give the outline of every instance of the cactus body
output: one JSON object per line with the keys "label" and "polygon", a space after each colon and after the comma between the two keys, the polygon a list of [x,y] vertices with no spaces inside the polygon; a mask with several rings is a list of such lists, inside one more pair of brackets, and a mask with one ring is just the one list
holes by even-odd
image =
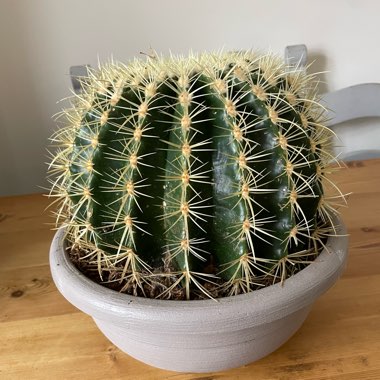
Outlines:
{"label": "cactus body", "polygon": [[76,99],[72,108],[64,112],[69,124],[53,137],[61,147],[50,165],[55,176],[53,190],[62,202],[57,215],[68,227],[68,240],[95,257],[101,272],[122,262],[124,266],[123,276],[138,281],[142,273],[152,271],[165,257],[166,265],[176,271],[178,280],[175,285],[182,284],[189,299],[192,285],[204,291],[200,278],[207,279],[204,268],[212,264],[231,294],[252,290],[257,279],[264,275],[285,277],[288,264],[303,263],[317,254],[317,244],[332,226],[328,226],[333,208],[327,201],[323,185],[329,154],[330,131],[321,122],[322,108],[317,105],[313,81],[301,72],[289,72],[273,55],[261,56],[248,51],[165,59],[156,57],[144,62],[137,60],[129,65],[110,64],[91,74],[83,94]]}

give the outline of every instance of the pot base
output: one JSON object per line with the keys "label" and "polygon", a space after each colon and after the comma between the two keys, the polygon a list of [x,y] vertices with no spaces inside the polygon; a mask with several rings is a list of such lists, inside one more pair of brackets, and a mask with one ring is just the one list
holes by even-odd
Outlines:
{"label": "pot base", "polygon": [[[98,320],[94,319],[95,323],[105,336],[118,348],[132,357],[142,362],[161,369],[182,372],[203,373],[221,371],[239,367],[256,361],[266,356],[276,350],[292,337],[302,325],[310,311],[310,307],[306,307],[290,315],[286,318],[249,330],[242,330],[237,334],[224,334],[222,339],[215,339],[217,334],[210,333],[201,337],[197,336],[191,341],[181,342],[175,334],[168,334],[164,342],[160,333],[156,337],[151,334],[147,335],[142,332],[133,336],[129,336],[127,327],[117,326]],[[204,342],[214,342],[219,341],[218,345],[210,345]]]}

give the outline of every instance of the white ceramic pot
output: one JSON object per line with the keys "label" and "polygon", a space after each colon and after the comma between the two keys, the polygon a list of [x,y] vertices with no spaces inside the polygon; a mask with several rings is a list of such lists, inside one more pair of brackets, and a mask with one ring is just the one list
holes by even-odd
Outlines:
{"label": "white ceramic pot", "polygon": [[[53,278],[58,289],[68,301],[92,317],[99,328],[110,341],[123,351],[135,358],[153,366],[174,371],[199,372],[219,371],[241,366],[262,358],[275,350],[288,340],[301,326],[308,314],[314,301],[335,283],[343,271],[347,257],[348,237],[330,237],[327,243],[330,252],[324,250],[313,263],[287,280],[284,285],[277,284],[246,294],[214,300],[172,301],[139,298],[116,292],[93,282],[78,271],[69,259],[63,248],[64,230],[58,230],[52,243],[50,253],[50,265]],[[343,236],[346,232],[340,220],[337,233]]]}

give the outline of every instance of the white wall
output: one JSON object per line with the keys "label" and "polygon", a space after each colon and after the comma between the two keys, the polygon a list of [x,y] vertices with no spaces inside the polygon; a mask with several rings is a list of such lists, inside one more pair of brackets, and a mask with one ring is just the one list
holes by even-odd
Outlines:
{"label": "white wall", "polygon": [[[41,191],[38,186],[44,186],[47,139],[54,129],[52,117],[62,107],[56,101],[69,95],[70,79],[68,75],[69,66],[88,63],[95,67],[98,55],[104,61],[112,54],[117,59],[126,60],[152,47],[159,52],[173,51],[186,53],[190,48],[194,50],[253,48],[271,49],[282,54],[286,45],[305,43],[308,47],[312,59],[318,59],[312,71],[330,71],[321,78],[327,83],[321,87],[322,91],[335,89],[363,82],[380,82],[380,46],[378,42],[380,3],[374,0],[322,0],[318,1],[296,0],[281,1],[277,0],[195,0],[186,2],[178,0],[137,0],[133,1],[79,0],[0,0],[0,195],[19,194]],[[380,145],[380,134],[375,138],[366,137],[367,141],[354,140],[356,144]]]}

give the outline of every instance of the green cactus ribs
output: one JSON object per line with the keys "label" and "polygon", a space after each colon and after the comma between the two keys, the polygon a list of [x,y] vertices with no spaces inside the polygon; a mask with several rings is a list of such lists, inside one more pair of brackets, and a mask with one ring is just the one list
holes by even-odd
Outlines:
{"label": "green cactus ribs", "polygon": [[81,261],[98,272],[102,281],[111,284],[119,283],[119,290],[139,295],[166,298],[187,298],[233,295],[251,291],[286,278],[301,269],[316,257],[326,237],[334,233],[331,217],[345,198],[327,176],[331,159],[331,131],[323,124],[323,108],[318,105],[315,78],[298,71],[290,71],[275,55],[246,52],[207,53],[182,57],[150,57],[145,60],[136,59],[128,64],[109,63],[92,72],[83,84],[83,92],[73,99],[71,107],[61,112],[66,125],[57,131],[52,139],[58,147],[50,164],[51,196],[57,198],[56,221],[66,228],[71,249],[81,253]]}

